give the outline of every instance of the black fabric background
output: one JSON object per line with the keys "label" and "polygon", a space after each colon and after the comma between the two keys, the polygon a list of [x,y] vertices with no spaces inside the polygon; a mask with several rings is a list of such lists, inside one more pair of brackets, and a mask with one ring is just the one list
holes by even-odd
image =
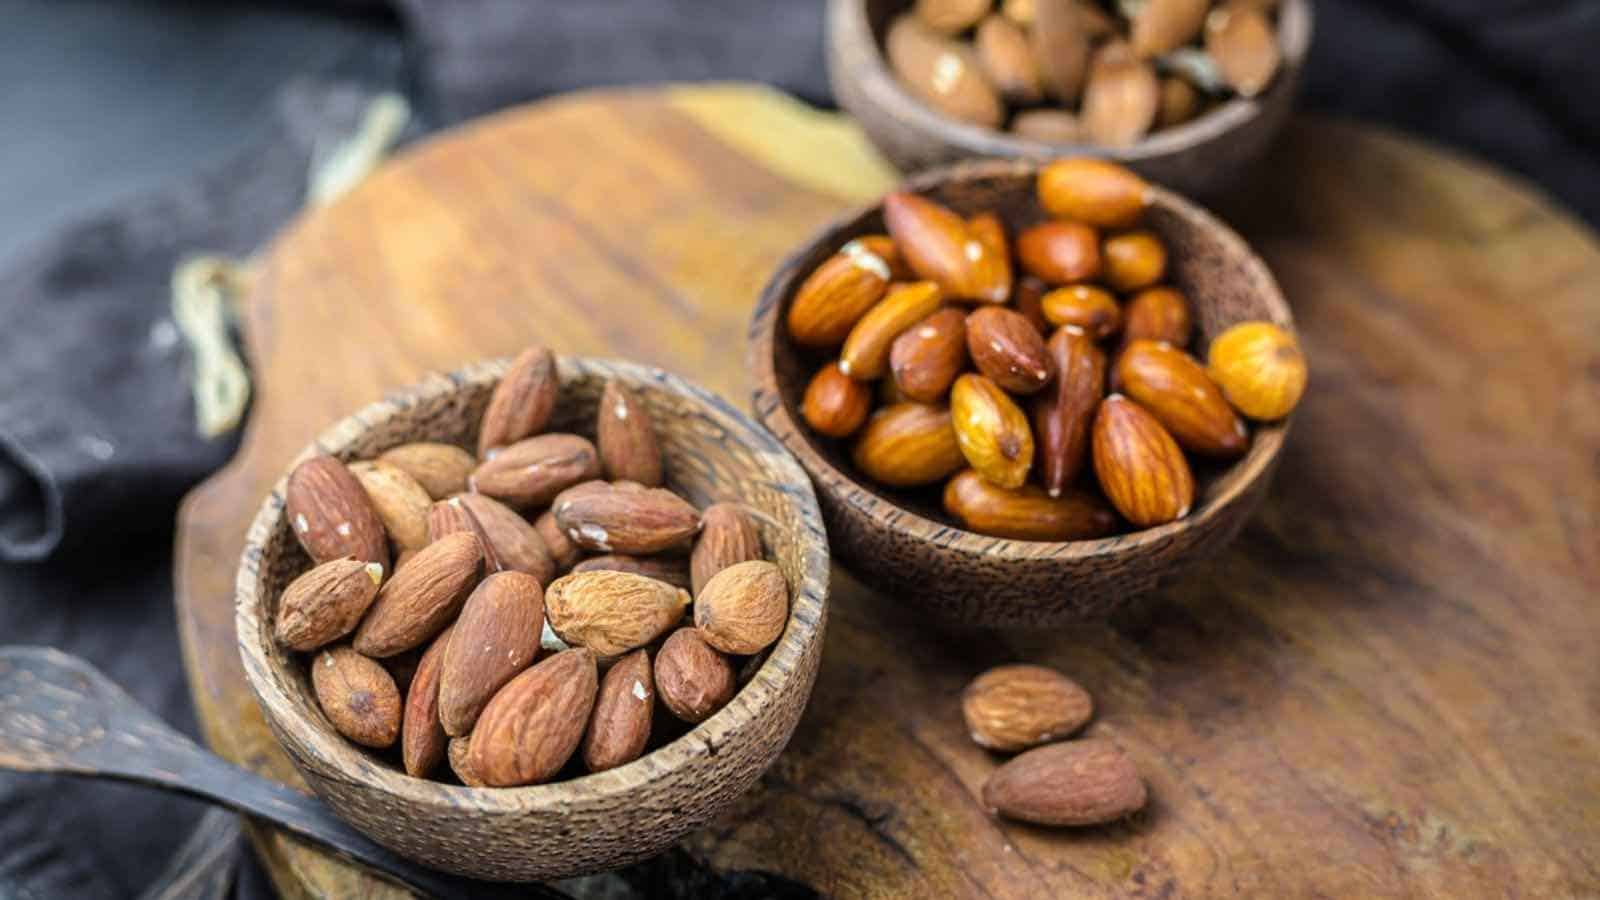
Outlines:
{"label": "black fabric background", "polygon": [[[228,459],[234,440],[195,437],[182,353],[166,328],[168,279],[176,259],[194,250],[246,253],[261,245],[299,204],[307,164],[318,147],[349,129],[362,102],[377,88],[400,87],[421,104],[425,127],[440,127],[518,101],[590,85],[710,78],[766,80],[819,104],[829,104],[820,43],[821,2],[729,0],[397,0],[393,19],[379,0],[291,5],[310,42],[320,28],[339,33],[340,63],[309,59],[304,73],[255,114],[257,134],[227,160],[173,184],[40,234],[0,266],[0,554],[14,561],[0,563],[0,642],[51,644],[88,657],[175,725],[195,732],[172,623],[170,549],[173,509],[183,490]],[[1590,222],[1600,222],[1600,110],[1589,98],[1600,85],[1600,4],[1589,0],[1478,2],[1470,0],[1321,0],[1303,105],[1386,123],[1481,156],[1528,177]],[[200,811],[198,805],[131,788],[66,779],[0,774],[0,897],[130,897],[159,872]],[[155,35],[191,22],[198,6],[212,19],[237,16],[235,39],[248,47],[257,7],[136,3]],[[39,539],[46,516],[38,476],[50,478],[62,497],[62,542]],[[0,120],[0,136],[53,126],[42,120]],[[0,29],[20,27],[11,14],[27,5],[0,0]],[[265,882],[254,876],[240,893],[259,896]],[[0,185],[28,177],[27,171],[0,171]],[[12,77],[0,91],[26,89],[26,78]],[[247,53],[213,65],[251,65]]]}

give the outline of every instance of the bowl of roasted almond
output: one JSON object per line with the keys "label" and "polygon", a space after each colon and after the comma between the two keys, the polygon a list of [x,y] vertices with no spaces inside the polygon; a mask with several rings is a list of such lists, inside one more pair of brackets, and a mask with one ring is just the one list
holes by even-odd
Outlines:
{"label": "bowl of roasted almond", "polygon": [[535,346],[518,356],[438,376],[361,410],[322,433],[267,496],[249,532],[235,587],[237,628],[244,668],[272,730],[312,788],[345,820],[402,856],[464,876],[503,881],[556,879],[621,866],[661,851],[729,806],[764,771],[786,744],[809,696],[822,646],[829,557],[816,500],[806,474],[772,437],[718,397],[660,370],[628,363],[556,355]]}
{"label": "bowl of roasted almond", "polygon": [[1024,161],[976,161],[923,173],[870,207],[847,213],[785,261],[767,285],[755,311],[747,357],[757,415],[812,475],[835,552],[861,578],[949,621],[1001,627],[1058,625],[1105,617],[1231,541],[1264,496],[1308,374],[1288,306],[1268,269],[1235,232],[1193,203],[1111,162],[1079,157],[1039,165]]}

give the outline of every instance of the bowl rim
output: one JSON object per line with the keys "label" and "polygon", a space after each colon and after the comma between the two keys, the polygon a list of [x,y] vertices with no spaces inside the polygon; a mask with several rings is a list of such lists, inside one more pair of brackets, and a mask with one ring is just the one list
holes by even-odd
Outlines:
{"label": "bowl rim", "polygon": [[794,589],[786,628],[754,676],[715,714],[672,741],[622,766],[573,778],[520,787],[484,788],[452,785],[412,776],[375,758],[337,734],[327,723],[296,715],[292,721],[280,721],[278,710],[294,710],[293,701],[282,685],[293,682],[292,672],[280,679],[267,674],[278,667],[262,649],[272,640],[270,620],[263,614],[267,598],[258,588],[264,540],[284,523],[287,476],[300,461],[319,452],[337,452],[361,434],[416,403],[455,393],[469,384],[495,383],[511,367],[509,356],[477,362],[443,375],[436,373],[364,407],[327,428],[291,462],[264,499],[249,528],[235,581],[236,638],[247,678],[280,745],[288,743],[278,731],[296,723],[296,743],[314,755],[310,761],[284,746],[297,768],[314,768],[319,777],[345,780],[424,806],[498,814],[566,813],[582,805],[614,803],[703,756],[737,758],[719,751],[774,704],[793,679],[805,677],[804,656],[823,639],[829,583],[829,548],[815,492],[807,474],[782,444],[721,396],[660,368],[622,360],[557,354],[557,369],[562,383],[579,376],[624,378],[636,390],[664,390],[685,396],[705,407],[731,440],[738,440],[775,467],[785,482],[772,484],[796,506],[800,520],[800,582]]}
{"label": "bowl rim", "polygon": [[[1091,155],[1130,164],[1171,156],[1215,141],[1265,115],[1280,94],[1293,94],[1310,47],[1314,28],[1312,0],[1281,0],[1277,29],[1282,56],[1280,70],[1267,90],[1252,98],[1234,97],[1188,122],[1148,134],[1130,147],[1110,147],[1087,143],[1054,143],[1017,136],[1009,132],[982,127],[943,115],[906,89],[888,66],[880,41],[866,17],[866,0],[829,0],[827,27],[830,73],[841,68],[833,58],[835,52],[854,52],[861,47],[860,59],[848,67],[849,74],[882,114],[898,120],[907,129],[936,136],[974,156],[1049,158],[1074,155]],[[835,77],[845,77],[847,72],[838,70]]]}
{"label": "bowl rim", "polygon": [[[1272,470],[1293,422],[1293,414],[1274,423],[1255,423],[1255,436],[1245,456],[1231,463],[1219,478],[1227,478],[1223,490],[1190,514],[1164,525],[1096,539],[1058,542],[1027,541],[989,536],[930,518],[903,505],[894,495],[841,471],[818,450],[777,390],[776,351],[781,306],[808,273],[799,268],[818,246],[846,244],[859,221],[881,211],[881,198],[837,216],[782,261],[763,289],[749,327],[746,364],[755,384],[751,401],[759,417],[832,499],[867,494],[879,503],[849,505],[880,528],[943,548],[1001,561],[1039,560],[1086,561],[1119,557],[1140,549],[1155,551],[1183,531],[1207,526]],[[1151,183],[1146,201],[1214,234],[1230,250],[1241,255],[1254,281],[1264,286],[1263,297],[1273,322],[1295,332],[1292,312],[1268,266],[1236,231],[1199,205],[1166,188]],[[921,193],[952,182],[991,178],[1036,176],[1043,164],[1029,159],[1014,158],[965,161],[928,169],[908,178],[895,189]]]}

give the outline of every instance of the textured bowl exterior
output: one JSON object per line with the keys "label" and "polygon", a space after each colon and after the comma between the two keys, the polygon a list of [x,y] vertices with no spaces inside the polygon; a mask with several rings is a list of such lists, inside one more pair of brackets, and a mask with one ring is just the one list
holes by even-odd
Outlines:
{"label": "textured bowl exterior", "polygon": [[[271,635],[274,607],[282,587],[310,565],[284,518],[284,479],[270,492],[249,531],[236,582],[236,624],[244,668],[270,726],[311,787],[345,820],[391,850],[418,862],[465,876],[502,881],[551,880],[615,868],[661,852],[729,806],[756,781],[787,743],[808,699],[821,653],[830,557],[815,496],[804,472],[776,441],[722,399],[658,369],[620,362],[563,357],[558,366],[564,390],[551,428],[593,435],[594,411],[607,380],[618,379],[636,392],[656,421],[671,486],[702,507],[718,500],[742,501],[756,513],[767,549],[789,580],[794,597],[785,631],[755,675],[726,707],[682,737],[630,764],[605,772],[532,787],[480,790],[417,779],[337,736],[310,691],[303,661],[277,647]],[[470,446],[492,389],[508,366],[502,359],[438,377],[359,411],[322,434],[314,447],[346,460],[368,457],[408,440],[435,440]]]}
{"label": "textured bowl exterior", "polygon": [[892,16],[910,4],[896,0],[829,0],[825,38],[830,84],[841,107],[852,114],[881,153],[903,173],[970,158],[1016,158],[1038,160],[1081,154],[1116,159],[1153,181],[1196,196],[1213,196],[1237,181],[1266,152],[1292,112],[1304,61],[1311,42],[1313,14],[1310,0],[1283,0],[1278,17],[1283,64],[1271,87],[1254,99],[1234,98],[1193,121],[1152,134],[1129,148],[1044,143],[950,119],[924,104],[900,84],[883,57],[881,38]]}
{"label": "textured bowl exterior", "polygon": [[[892,493],[860,479],[850,463],[846,445],[813,435],[801,423],[800,401],[815,358],[789,342],[781,323],[800,283],[811,270],[855,236],[884,231],[880,207],[875,205],[844,215],[782,264],[763,292],[752,320],[747,353],[756,415],[813,476],[835,553],[859,578],[948,622],[993,627],[1052,627],[1106,618],[1137,596],[1154,589],[1193,562],[1214,555],[1235,536],[1266,494],[1290,421],[1255,426],[1248,455],[1200,483],[1195,510],[1178,522],[1104,539],[1068,542],[1025,542],[979,535],[948,523],[934,498]],[[1293,330],[1291,312],[1269,270],[1236,233],[1203,210],[1166,189],[1154,188],[1145,223],[1168,243],[1172,282],[1185,291],[1194,305],[1200,356],[1211,338],[1239,320],[1266,319]],[[1042,219],[1034,201],[1036,163],[998,160],[964,163],[915,176],[905,185],[966,215],[995,210],[1013,233]]]}

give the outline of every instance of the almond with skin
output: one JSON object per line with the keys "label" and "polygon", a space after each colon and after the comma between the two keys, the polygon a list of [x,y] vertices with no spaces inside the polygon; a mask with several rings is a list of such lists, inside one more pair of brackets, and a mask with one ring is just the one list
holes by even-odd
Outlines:
{"label": "almond with skin", "polygon": [[852,459],[856,467],[873,480],[890,487],[913,487],[940,481],[965,464],[948,408],[914,403],[902,403],[880,409],[869,421],[853,447]]}
{"label": "almond with skin", "polygon": [[1168,344],[1151,341],[1134,341],[1123,350],[1116,363],[1120,389],[1156,418],[1182,447],[1196,453],[1219,458],[1234,458],[1248,450],[1249,438],[1245,426],[1200,363],[1188,354]]}
{"label": "almond with skin", "polygon": [[736,689],[735,671],[728,659],[708,644],[696,629],[684,627],[670,635],[657,653],[654,672],[657,691],[663,703],[673,715],[684,721],[697,724],[707,719],[731,699]]}
{"label": "almond with skin", "polygon": [[650,736],[656,694],[651,660],[647,651],[641,648],[623,657],[613,664],[602,679],[583,743],[583,760],[590,772],[598,772],[624,765],[642,755]]}
{"label": "almond with skin", "polygon": [[1043,337],[1048,337],[1054,328],[1044,315],[1042,305],[1043,297],[1049,292],[1049,288],[1040,280],[1028,274],[1020,279],[1014,292],[1013,301],[1017,311],[1025,317]]}
{"label": "almond with skin", "polygon": [[1008,299],[1010,291],[1010,268],[1002,248],[995,246],[995,234],[992,226],[981,226],[978,234],[956,213],[936,202],[908,192],[893,192],[883,200],[883,213],[886,226],[907,263],[920,278],[938,284],[946,299],[1001,303]]}
{"label": "almond with skin", "polygon": [[366,562],[376,562],[388,570],[390,559],[383,523],[361,484],[343,463],[329,455],[316,455],[299,463],[288,477],[285,498],[285,514],[297,539],[313,561],[320,563],[347,557]]}
{"label": "almond with skin", "polygon": [[349,634],[357,625],[377,596],[384,574],[382,565],[351,559],[338,559],[317,565],[291,582],[279,596],[274,633],[277,641],[292,650],[308,652]]}
{"label": "almond with skin", "polygon": [[1069,157],[1051,162],[1040,170],[1036,187],[1039,203],[1050,215],[1080,222],[1095,228],[1122,229],[1134,226],[1142,218],[1149,190],[1148,184],[1131,170],[1109,161],[1087,157]]}
{"label": "almond with skin", "polygon": [[969,469],[955,475],[946,485],[943,495],[944,509],[969,531],[1015,540],[1055,542],[1093,539],[1111,534],[1117,527],[1117,517],[1102,500],[1088,492],[1069,488],[1054,497],[1035,485],[1025,484],[1015,489],[1002,488],[990,483],[973,470]]}
{"label": "almond with skin", "polygon": [[973,311],[966,320],[966,334],[969,353],[978,370],[1005,390],[1019,394],[1032,394],[1042,390],[1054,375],[1053,364],[1046,351],[1045,341],[1036,328],[1020,312],[1004,307],[986,307]]}
{"label": "almond with skin", "polygon": [[1167,257],[1165,246],[1156,235],[1148,231],[1133,231],[1108,237],[1103,243],[1101,251],[1105,281],[1117,291],[1126,293],[1152,286],[1162,280],[1166,273]]}
{"label": "almond with skin", "polygon": [[521,673],[497,692],[483,711],[472,734],[467,758],[471,772],[489,786],[503,787],[541,783],[558,772],[578,748],[594,704],[599,681],[594,653],[580,647],[556,654]]}
{"label": "almond with skin", "polygon": [[970,373],[957,379],[951,391],[951,416],[960,451],[968,464],[988,481],[1005,488],[1018,488],[1025,482],[1034,457],[1034,443],[1027,417],[1006,392],[984,375]]}
{"label": "almond with skin", "polygon": [[1057,327],[1075,327],[1097,340],[1102,340],[1115,334],[1122,326],[1123,313],[1114,296],[1102,288],[1092,285],[1069,285],[1049,292],[1041,301],[1041,308],[1047,321]]}
{"label": "almond with skin", "polygon": [[968,235],[979,245],[979,252],[975,255],[969,242],[966,251],[970,264],[965,280],[966,286],[963,299],[989,303],[1005,303],[1011,294],[1013,281],[1009,244],[1003,222],[996,213],[989,212],[976,215],[967,220]]}
{"label": "almond with skin", "polygon": [[1064,105],[1075,106],[1083,88],[1090,58],[1091,38],[1079,0],[1034,0],[1033,25],[1030,34],[1033,44],[1034,54],[1046,92]]}
{"label": "almond with skin", "polygon": [[464,494],[456,498],[476,524],[478,536],[488,549],[493,560],[492,571],[513,571],[527,573],[546,586],[556,575],[556,566],[543,539],[529,522],[513,510],[492,498],[479,494]]}
{"label": "almond with skin", "polygon": [[1164,342],[1180,347],[1187,346],[1192,335],[1193,317],[1189,303],[1182,293],[1170,287],[1152,287],[1139,292],[1129,299],[1123,307],[1124,319],[1122,339],[1124,345],[1136,340],[1148,340]]}
{"label": "almond with skin", "polygon": [[399,693],[391,676],[379,663],[360,654],[345,645],[322,651],[311,663],[311,679],[314,693],[323,711],[338,732],[357,744],[374,748],[386,748],[394,743],[399,734],[401,722],[401,703]]}
{"label": "almond with skin", "polygon": [[428,543],[427,515],[433,501],[425,489],[411,476],[399,468],[380,462],[357,462],[349,465],[349,470],[362,485],[380,518],[389,537],[400,551],[419,550]]}
{"label": "almond with skin", "polygon": [[686,590],[691,587],[690,564],[689,559],[679,556],[636,556],[624,554],[607,554],[582,560],[572,568],[572,572],[607,571],[628,572],[652,578]]}
{"label": "almond with skin", "polygon": [[888,371],[890,351],[893,341],[909,328],[938,310],[943,303],[943,295],[938,285],[930,281],[920,281],[907,284],[893,285],[884,298],[863,316],[852,329],[843,346],[838,364],[841,372],[858,381],[870,381],[881,377]]}
{"label": "almond with skin", "polygon": [[460,495],[436,502],[430,508],[427,522],[430,542],[435,542],[448,535],[463,533],[475,536],[482,554],[485,572],[498,572],[505,568],[481,525],[462,499],[468,495]]}
{"label": "almond with skin", "polygon": [[980,22],[976,31],[974,44],[981,64],[990,81],[1009,102],[1020,104],[1033,104],[1043,99],[1043,87],[1038,65],[1033,55],[1033,50],[1026,31],[1000,14],[989,15]]}
{"label": "almond with skin", "polygon": [[1205,108],[1205,99],[1198,89],[1185,78],[1169,75],[1161,78],[1160,87],[1160,97],[1155,125],[1156,131],[1185,123],[1197,117]]}
{"label": "almond with skin", "polygon": [[1020,111],[1013,117],[1010,127],[1012,132],[1020,137],[1045,143],[1072,144],[1082,143],[1085,138],[1084,127],[1076,114],[1063,110],[1043,108]]}
{"label": "almond with skin", "polygon": [[893,378],[883,379],[878,382],[877,401],[882,406],[890,406],[913,401],[900,390]]}
{"label": "almond with skin", "polygon": [[789,598],[788,584],[779,566],[764,560],[750,560],[727,567],[712,577],[694,597],[694,621],[703,639],[715,649],[728,654],[741,656],[754,654],[773,644],[781,635],[788,618]]}
{"label": "almond with skin", "polygon": [[401,739],[402,763],[407,774],[419,778],[426,777],[444,760],[450,739],[439,719],[439,688],[442,659],[454,626],[447,628],[434,639],[422,657],[406,693]]}
{"label": "almond with skin", "polygon": [[1000,124],[1004,111],[998,92],[988,79],[974,50],[965,42],[954,40],[930,28],[913,15],[901,15],[891,22],[885,42],[885,54],[891,67],[906,88],[934,110],[946,116],[983,127],[994,128]]}
{"label": "almond with skin", "polygon": [[1131,759],[1120,748],[1105,739],[1090,738],[1042,746],[1017,756],[995,771],[983,787],[983,800],[990,812],[1013,820],[1051,826],[1089,826],[1114,821],[1141,809],[1147,801],[1146,787]]}
{"label": "almond with skin", "polygon": [[608,382],[600,400],[597,418],[597,445],[605,476],[612,480],[629,480],[653,487],[663,484],[663,464],[655,428],[650,414],[638,397],[631,389],[613,380]]}
{"label": "almond with skin", "polygon": [[1093,707],[1090,695],[1080,685],[1054,669],[1038,665],[1014,664],[992,668],[971,681],[962,695],[962,713],[971,738],[982,748],[1003,752],[1016,752],[1066,738],[1084,726],[1092,715]]}
{"label": "almond with skin", "polygon": [[542,540],[556,566],[558,573],[568,570],[582,558],[582,551],[561,529],[552,512],[546,510],[534,522],[534,528]]}
{"label": "almond with skin", "polygon": [[1070,221],[1048,221],[1024,230],[1017,238],[1018,258],[1024,270],[1048,284],[1059,285],[1091,280],[1099,276],[1101,269],[1100,242],[1098,233],[1087,225]]}
{"label": "almond with skin", "polygon": [[447,758],[451,770],[462,783],[469,787],[486,787],[490,786],[472,769],[470,737],[458,737],[448,739],[447,750]]}
{"label": "almond with skin", "polygon": [[441,664],[438,705],[441,724],[452,737],[470,733],[481,711],[495,692],[533,662],[538,651],[544,618],[543,591],[536,579],[524,573],[509,571],[487,576],[469,596],[453,629],[453,636]]}
{"label": "almond with skin", "polygon": [[479,456],[486,459],[493,448],[505,447],[541,432],[547,424],[553,412],[559,391],[559,382],[554,355],[546,347],[534,346],[525,350],[515,358],[493,392],[481,422],[478,445]]}
{"label": "almond with skin", "polygon": [[1025,29],[1032,28],[1035,20],[1035,0],[1002,0],[1001,7],[1002,15],[1017,25]]}
{"label": "almond with skin", "polygon": [[1243,97],[1256,97],[1271,83],[1281,64],[1282,55],[1272,24],[1265,14],[1251,3],[1236,0],[1212,11],[1205,20],[1205,50],[1216,63],[1225,81]]}
{"label": "almond with skin", "polygon": [[919,20],[928,27],[944,34],[955,35],[967,30],[980,21],[992,6],[993,0],[915,0],[914,13]]}
{"label": "almond with skin", "polygon": [[1115,40],[1104,45],[1095,53],[1087,78],[1080,115],[1084,128],[1095,143],[1111,147],[1126,147],[1135,144],[1149,132],[1154,123],[1160,99],[1160,83],[1153,66],[1137,57],[1125,41]]}
{"label": "almond with skin", "polygon": [[894,383],[905,398],[921,403],[937,403],[947,395],[950,385],[966,365],[966,312],[956,308],[945,308],[927,317],[898,336],[890,348],[889,365]]}
{"label": "almond with skin", "polygon": [[476,535],[460,533],[446,536],[419,551],[403,570],[395,573],[381,588],[376,600],[355,633],[353,644],[356,650],[368,656],[380,658],[391,656],[420,645],[436,635],[459,611],[468,593],[477,582],[481,570],[482,552]]}
{"label": "almond with skin", "polygon": [[1152,59],[1191,43],[1200,35],[1211,0],[1149,0],[1140,7],[1131,22],[1130,39],[1133,51],[1141,58]]}
{"label": "almond with skin", "polygon": [[1106,357],[1091,337],[1079,329],[1065,325],[1049,341],[1048,348],[1058,373],[1055,384],[1035,401],[1033,413],[1040,477],[1047,494],[1059,498],[1078,477],[1088,456],[1091,428],[1095,413],[1105,393]]}
{"label": "almond with skin", "polygon": [[871,390],[865,383],[854,379],[844,373],[836,361],[824,365],[809,382],[802,400],[802,416],[813,431],[828,437],[842,438],[854,433],[866,419],[871,407]]}
{"label": "almond with skin", "polygon": [[581,436],[570,434],[546,434],[520,441],[498,449],[475,470],[470,480],[472,491],[490,496],[517,509],[534,508],[548,504],[565,488],[600,476],[601,468],[598,453],[593,444]]}
{"label": "almond with skin", "polygon": [[546,617],[552,631],[569,645],[587,647],[602,658],[613,658],[651,643],[679,622],[691,600],[687,591],[648,577],[631,573],[604,570],[572,573],[555,580],[546,593]]}
{"label": "almond with skin", "polygon": [[588,491],[575,496],[563,494],[552,508],[558,525],[576,545],[585,549],[604,553],[649,554],[660,552],[683,544],[696,534],[700,523],[699,513],[693,506],[669,490],[658,488],[635,490],[613,487],[606,490]]}
{"label": "almond with skin", "polygon": [[1208,372],[1233,407],[1246,416],[1262,421],[1281,419],[1293,411],[1303,395],[1308,378],[1308,369],[1305,357],[1292,333],[1271,322],[1253,321],[1234,324],[1212,341],[1208,353]]}
{"label": "almond with skin", "polygon": [[759,531],[754,522],[741,506],[735,503],[723,502],[711,505],[704,511],[702,529],[690,556],[691,581],[694,596],[699,597],[706,583],[716,574],[733,565],[762,558],[762,545]]}
{"label": "almond with skin", "polygon": [[415,442],[394,447],[379,456],[378,462],[393,466],[405,472],[420,484],[433,500],[441,500],[467,490],[468,478],[477,465],[477,460],[471,453],[454,445],[430,442]]}
{"label": "almond with skin", "polygon": [[891,268],[884,258],[868,250],[865,244],[854,242],[825,261],[806,278],[797,291],[785,319],[791,339],[803,347],[826,349],[840,345],[858,320],[883,297],[889,283]]}
{"label": "almond with skin", "polygon": [[892,238],[885,234],[866,234],[854,238],[841,247],[839,253],[849,257],[864,257],[864,264],[888,273],[888,279],[890,283],[916,280],[916,275],[905,262]]}
{"label": "almond with skin", "polygon": [[1189,513],[1193,503],[1195,489],[1192,473],[1178,445],[1155,417],[1134,402],[1118,394],[1113,394],[1100,404],[1093,427],[1091,448],[1094,469],[1102,490],[1123,517],[1138,527],[1147,528],[1171,522]]}

